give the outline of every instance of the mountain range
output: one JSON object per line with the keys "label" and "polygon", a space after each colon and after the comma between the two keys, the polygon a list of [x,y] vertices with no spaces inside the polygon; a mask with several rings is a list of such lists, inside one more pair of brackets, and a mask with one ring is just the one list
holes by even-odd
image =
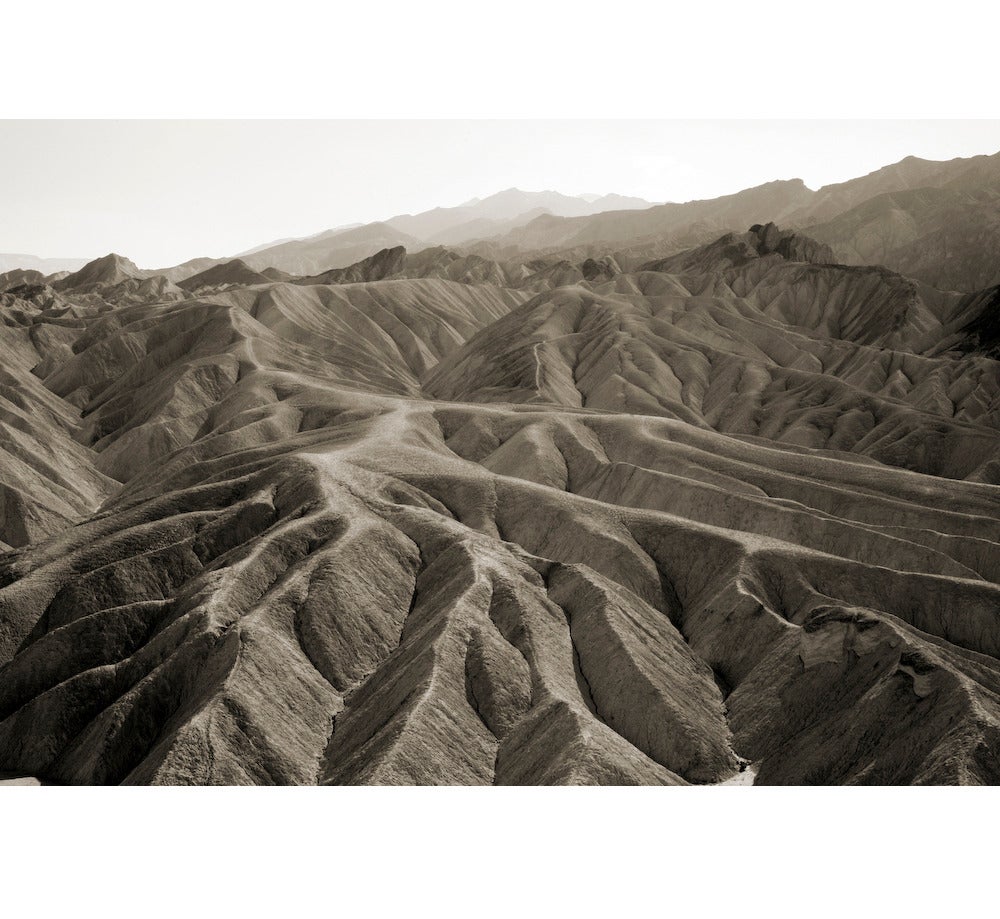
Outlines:
{"label": "mountain range", "polygon": [[[553,191],[525,192],[514,188],[452,208],[437,208],[415,215],[400,215],[377,223],[348,225],[306,237],[264,244],[239,254],[255,271],[271,268],[303,276],[346,267],[382,249],[401,245],[412,251],[440,244],[497,259],[530,252],[584,257],[612,250],[627,262],[665,256],[760,221],[798,228],[831,246],[838,260],[846,264],[885,266],[944,289],[971,291],[1000,281],[1000,262],[995,255],[1000,235],[996,214],[1000,197],[1000,154],[939,162],[910,157],[865,176],[811,190],[799,179],[776,181],[715,199],[655,205],[641,199],[611,194],[570,197]],[[31,256],[1,255],[0,270],[30,268],[48,272],[79,269],[85,261],[69,259],[42,260]],[[198,258],[174,267],[146,271],[177,281],[229,259]]]}
{"label": "mountain range", "polygon": [[[614,194],[571,197],[554,191],[527,192],[512,188],[482,199],[476,198],[456,207],[434,209],[414,215],[399,215],[382,222],[344,225],[303,238],[283,239],[259,245],[236,255],[259,269],[271,267],[299,274],[318,273],[327,269],[345,267],[387,246],[402,245],[456,244],[471,239],[504,233],[543,214],[562,216],[581,216],[613,209],[633,209],[649,207],[650,201]],[[46,274],[64,270],[75,271],[87,264],[85,259],[39,259],[33,255],[0,255],[0,273],[18,268],[38,270]],[[230,259],[213,259],[201,257],[172,267],[147,272],[178,280]]]}
{"label": "mountain range", "polygon": [[800,181],[777,181],[715,200],[662,205],[509,191],[483,200],[151,271],[116,253],[59,272],[19,267],[0,274],[0,602],[0,773],[18,781],[77,784],[995,784],[1000,782],[1000,283],[996,242],[998,157],[935,163],[911,158],[862,178],[812,191]]}

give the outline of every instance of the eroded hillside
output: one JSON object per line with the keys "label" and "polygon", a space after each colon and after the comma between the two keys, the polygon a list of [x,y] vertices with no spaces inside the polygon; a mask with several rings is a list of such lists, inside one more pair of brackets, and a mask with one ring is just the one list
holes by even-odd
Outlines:
{"label": "eroded hillside", "polygon": [[0,771],[66,783],[644,783],[992,783],[1000,781],[1000,566],[999,366],[990,347],[997,292],[947,293],[882,268],[840,266],[830,248],[770,224],[635,267],[605,256],[491,259],[447,250],[388,250],[348,268],[300,278],[229,261],[182,282],[140,276],[126,260],[110,257],[54,282],[32,277],[0,294],[9,362],[2,379],[1,539],[13,548],[0,557]]}

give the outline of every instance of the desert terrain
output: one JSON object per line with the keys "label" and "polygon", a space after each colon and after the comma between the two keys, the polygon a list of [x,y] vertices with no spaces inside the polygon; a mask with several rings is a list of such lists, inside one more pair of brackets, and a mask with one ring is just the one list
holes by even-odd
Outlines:
{"label": "desert terrain", "polygon": [[1000,154],[940,163],[911,159],[816,192],[794,179],[687,204],[516,192],[162,269],[139,268],[123,253],[78,264],[3,255],[0,294],[0,769],[2,781],[50,784],[323,784],[604,785],[998,784],[1000,768]]}

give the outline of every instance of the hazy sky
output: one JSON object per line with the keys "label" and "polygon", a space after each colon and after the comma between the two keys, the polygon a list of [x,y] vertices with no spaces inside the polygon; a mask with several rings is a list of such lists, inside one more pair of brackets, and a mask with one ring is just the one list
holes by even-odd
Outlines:
{"label": "hazy sky", "polygon": [[812,188],[862,175],[911,154],[936,160],[1000,151],[1000,121],[728,121],[592,122],[570,121],[0,121],[0,252],[90,259],[115,250],[144,267],[165,267],[196,256],[224,257],[276,238],[303,236],[346,223],[365,222],[462,202],[514,186],[527,190],[553,189],[569,194],[618,192],[658,201],[680,201],[717,196],[776,179],[801,178]]}

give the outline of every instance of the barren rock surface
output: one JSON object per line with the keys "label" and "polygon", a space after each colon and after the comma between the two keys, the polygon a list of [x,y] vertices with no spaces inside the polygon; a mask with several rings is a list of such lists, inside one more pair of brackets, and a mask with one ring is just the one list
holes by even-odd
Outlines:
{"label": "barren rock surface", "polygon": [[[670,256],[632,264],[614,254],[493,258],[450,250],[386,248],[346,268],[266,273],[258,253],[172,281],[111,255],[55,282],[20,274],[0,296],[5,363],[0,375],[0,770],[17,782],[151,784],[624,784],[995,783],[1000,781],[1000,397],[995,291],[945,292],[882,267],[838,265],[835,249],[781,225],[745,222],[747,228]],[[701,211],[742,216],[764,192]],[[785,186],[766,190],[792,212],[807,196]]]}

